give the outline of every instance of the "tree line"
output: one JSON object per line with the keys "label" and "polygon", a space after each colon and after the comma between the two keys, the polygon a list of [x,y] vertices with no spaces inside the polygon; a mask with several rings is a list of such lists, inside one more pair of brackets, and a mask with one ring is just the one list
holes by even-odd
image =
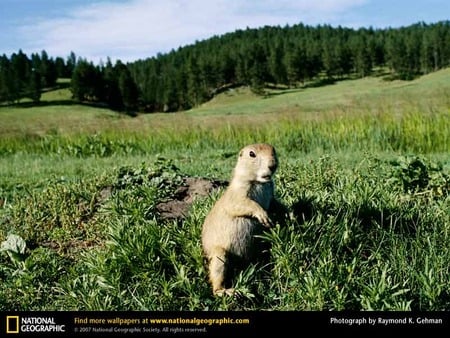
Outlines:
{"label": "tree line", "polygon": [[235,86],[250,86],[255,92],[261,92],[267,85],[293,87],[301,86],[310,81],[327,81],[351,76],[362,77],[369,76],[377,69],[389,68],[392,78],[407,80],[446,67],[450,65],[450,20],[433,24],[420,23],[406,27],[381,29],[366,28],[354,29],[321,25],[314,27],[301,24],[292,26],[240,30],[180,48],[169,53],[129,64],[128,66],[139,90],[141,104],[147,111],[173,111],[191,108],[207,100],[220,91]]}
{"label": "tree line", "polygon": [[119,60],[113,65],[109,58],[106,63],[96,66],[91,62],[84,59],[80,59],[72,75],[71,88],[73,96],[76,100],[81,101],[99,102],[105,104],[110,108],[114,110],[132,112],[138,109],[140,97],[138,89],[134,79],[132,77],[128,66],[123,63]]}
{"label": "tree line", "polygon": [[116,110],[135,111],[177,111],[191,108],[205,102],[221,91],[238,86],[250,86],[256,93],[263,93],[267,86],[299,87],[313,81],[331,81],[351,76],[356,77],[370,76],[376,69],[389,69],[392,78],[407,80],[446,67],[450,65],[450,20],[432,24],[419,23],[407,27],[379,29],[368,28],[354,29],[327,25],[309,26],[301,24],[290,26],[240,30],[195,43],[164,54],[126,64],[118,61],[113,65],[108,58],[106,64],[95,65],[82,57],[76,60],[73,53],[66,61],[60,58],[50,59],[43,50],[40,56],[33,54],[29,60],[22,52],[12,55],[9,60],[6,56],[0,57],[0,101],[13,102],[21,97],[30,97],[34,100],[39,100],[38,90],[54,84],[57,77],[71,77],[71,90],[75,100],[104,104]]}
{"label": "tree line", "polygon": [[29,57],[19,49],[19,53],[13,53],[9,59],[6,55],[0,56],[0,102],[14,103],[23,98],[29,98],[36,102],[40,101],[42,90],[49,89],[55,87],[57,79],[71,77],[76,64],[76,58],[73,52],[65,61],[62,57],[50,58],[45,50],[40,53],[34,53]]}

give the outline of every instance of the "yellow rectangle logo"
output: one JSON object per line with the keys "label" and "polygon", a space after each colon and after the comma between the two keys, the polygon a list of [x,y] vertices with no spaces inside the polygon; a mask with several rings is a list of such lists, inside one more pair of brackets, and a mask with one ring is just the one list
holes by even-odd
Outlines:
{"label": "yellow rectangle logo", "polygon": [[9,334],[15,334],[19,333],[19,316],[7,316],[6,319],[6,333]]}

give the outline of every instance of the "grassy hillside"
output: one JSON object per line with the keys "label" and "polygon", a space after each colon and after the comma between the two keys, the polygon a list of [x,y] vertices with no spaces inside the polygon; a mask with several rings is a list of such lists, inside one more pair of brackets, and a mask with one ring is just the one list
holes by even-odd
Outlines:
{"label": "grassy hillside", "polygon": [[[133,118],[96,107],[69,104],[67,90],[45,93],[39,107],[0,107],[0,243],[0,309],[176,310],[254,309],[295,310],[361,309],[390,310],[450,310],[450,218],[449,213],[450,137],[450,68],[409,82],[387,82],[379,78],[344,81],[325,87],[270,91],[265,97],[257,97],[245,88],[230,90],[198,108],[183,113],[139,115]],[[185,219],[172,220],[163,218],[156,205],[172,198],[186,176],[229,179],[239,147],[252,142],[271,142],[280,153],[280,169],[276,176],[277,197],[291,210],[291,217],[279,223],[264,236],[272,245],[270,265],[265,267],[256,264],[243,271],[235,283],[244,297],[217,299],[211,295],[200,246],[200,232],[203,219],[220,192],[196,200]]]}
{"label": "grassy hillside", "polygon": [[15,136],[20,137],[24,134],[41,135],[58,132],[63,135],[109,131],[116,131],[139,133],[148,133],[150,129],[159,131],[172,130],[173,120],[180,121],[179,126],[191,124],[195,127],[202,125],[217,129],[217,118],[231,125],[241,125],[242,119],[249,119],[255,113],[259,117],[252,122],[260,126],[268,121],[288,119],[302,120],[338,118],[345,116],[351,117],[355,116],[412,113],[416,112],[425,113],[436,111],[448,112],[450,104],[449,84],[450,68],[424,76],[413,81],[385,81],[377,76],[356,80],[338,82],[328,86],[290,90],[271,90],[265,98],[254,95],[249,89],[243,88],[233,89],[221,94],[199,107],[184,113],[170,114],[146,114],[133,119],[119,115],[109,110],[87,106],[59,104],[70,100],[70,91],[66,89],[44,93],[42,97],[42,106],[29,108],[0,108],[0,116],[2,120],[0,131],[2,138]]}

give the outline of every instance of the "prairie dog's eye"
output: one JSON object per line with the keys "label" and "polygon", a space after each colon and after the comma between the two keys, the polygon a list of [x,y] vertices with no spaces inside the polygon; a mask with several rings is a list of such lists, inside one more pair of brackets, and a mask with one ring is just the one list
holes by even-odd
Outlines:
{"label": "prairie dog's eye", "polygon": [[255,158],[256,156],[255,152],[254,151],[250,151],[249,154],[250,157]]}

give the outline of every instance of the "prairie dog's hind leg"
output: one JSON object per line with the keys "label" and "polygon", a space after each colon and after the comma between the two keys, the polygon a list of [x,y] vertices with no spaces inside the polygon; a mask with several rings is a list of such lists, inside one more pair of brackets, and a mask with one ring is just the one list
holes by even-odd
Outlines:
{"label": "prairie dog's hind leg", "polygon": [[227,265],[229,264],[226,252],[223,248],[217,247],[209,254],[209,278],[213,289],[213,293],[217,295],[232,294],[234,290],[226,289],[226,284],[225,286],[229,266]]}

